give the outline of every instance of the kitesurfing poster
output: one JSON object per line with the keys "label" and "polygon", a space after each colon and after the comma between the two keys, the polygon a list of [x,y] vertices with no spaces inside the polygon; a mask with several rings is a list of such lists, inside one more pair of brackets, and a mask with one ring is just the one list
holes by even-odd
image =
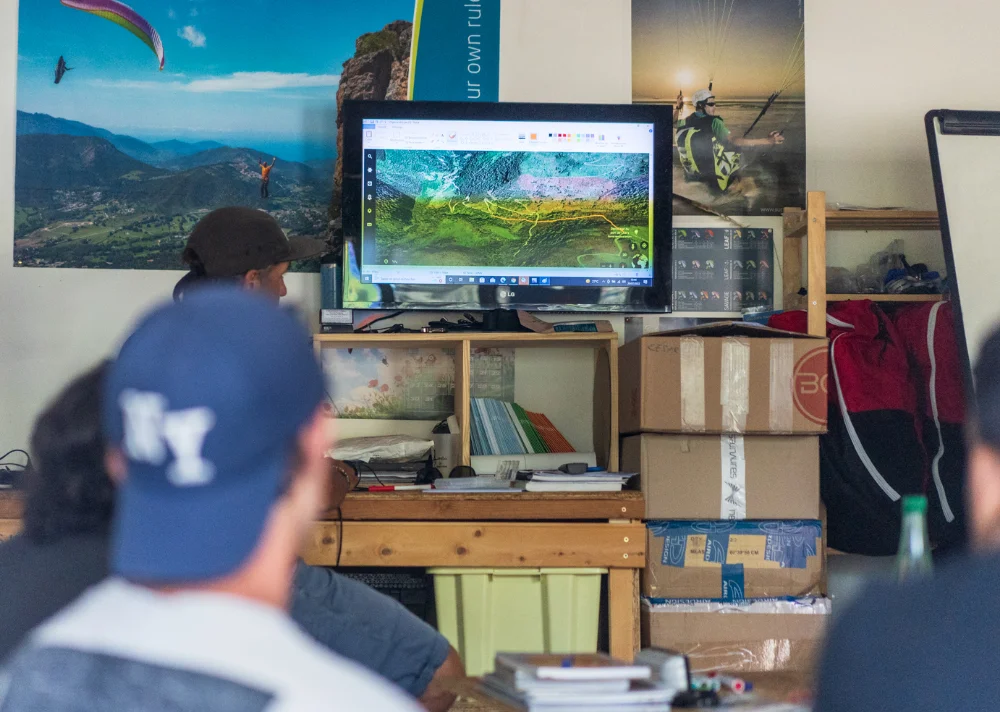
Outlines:
{"label": "kitesurfing poster", "polygon": [[675,140],[674,159],[674,215],[716,214],[757,216],[780,215],[785,207],[804,208],[806,163],[803,0],[632,0],[632,89],[634,102],[674,105]]}
{"label": "kitesurfing poster", "polygon": [[326,237],[340,207],[334,185],[339,181],[337,114],[343,99],[407,99],[414,0],[382,0],[366,3],[343,0],[260,1],[237,3],[222,0],[53,0],[22,0],[19,5],[15,201],[14,266],[149,269],[180,269],[180,253],[193,224],[209,210],[226,205],[246,205],[270,211],[290,236]]}

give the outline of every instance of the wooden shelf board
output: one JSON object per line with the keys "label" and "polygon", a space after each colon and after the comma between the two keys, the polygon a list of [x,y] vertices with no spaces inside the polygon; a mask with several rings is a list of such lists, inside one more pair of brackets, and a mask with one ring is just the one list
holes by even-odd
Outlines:
{"label": "wooden shelf board", "polygon": [[826,298],[828,302],[838,302],[856,300],[869,300],[877,302],[896,302],[905,303],[936,302],[944,300],[944,295],[938,294],[827,294]]}
{"label": "wooden shelf board", "polygon": [[[904,230],[937,231],[941,228],[937,211],[885,210],[826,210],[826,231],[881,231]],[[804,236],[807,229],[806,210],[786,209],[784,213],[785,227],[785,237],[795,238]]]}
{"label": "wooden shelf board", "polygon": [[876,210],[862,210],[854,211],[828,210],[826,216],[828,230],[858,231],[873,230],[939,230],[940,226],[937,211]]}
{"label": "wooden shelf board", "polygon": [[[381,493],[350,493],[341,508],[344,520],[392,520],[459,521],[466,520],[489,521],[522,521],[640,519],[644,517],[645,507],[643,493],[636,491],[624,491],[616,493],[474,493],[428,493],[405,491]],[[324,514],[324,520],[337,520],[336,511]]]}
{"label": "wooden shelf board", "polygon": [[464,342],[470,342],[473,346],[496,347],[580,347],[603,348],[613,343],[617,346],[618,333],[567,333],[543,334],[524,332],[454,332],[450,333],[404,333],[382,334],[355,333],[341,334],[314,334],[314,343],[324,346],[347,348],[359,348],[380,345],[385,348],[396,346],[403,348],[457,348]]}

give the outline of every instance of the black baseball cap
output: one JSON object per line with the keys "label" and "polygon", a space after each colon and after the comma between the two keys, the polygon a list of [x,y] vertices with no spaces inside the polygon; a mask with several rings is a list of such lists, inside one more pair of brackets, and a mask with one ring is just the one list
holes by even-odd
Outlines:
{"label": "black baseball cap", "polygon": [[182,259],[202,276],[213,278],[240,276],[252,270],[263,269],[282,262],[291,262],[317,257],[329,251],[325,241],[298,237],[287,237],[275,219],[264,211],[246,207],[223,207],[208,213],[194,227],[188,239]]}

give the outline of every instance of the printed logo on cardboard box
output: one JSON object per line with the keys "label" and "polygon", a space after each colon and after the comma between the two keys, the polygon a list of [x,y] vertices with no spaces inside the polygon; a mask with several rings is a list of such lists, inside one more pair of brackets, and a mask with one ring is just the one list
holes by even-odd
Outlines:
{"label": "printed logo on cardboard box", "polygon": [[827,364],[828,350],[824,347],[812,350],[805,354],[796,364],[793,377],[794,391],[794,399],[797,410],[809,421],[819,425],[827,425],[828,385]]}

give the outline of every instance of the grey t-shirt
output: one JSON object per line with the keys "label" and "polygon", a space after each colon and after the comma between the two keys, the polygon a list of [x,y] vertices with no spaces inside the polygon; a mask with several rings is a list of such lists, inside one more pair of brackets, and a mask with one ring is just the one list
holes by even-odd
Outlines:
{"label": "grey t-shirt", "polygon": [[0,678],[0,712],[43,710],[50,712],[77,712],[119,709],[135,712],[238,711],[296,712],[321,709],[364,710],[368,712],[417,712],[419,708],[398,689],[357,665],[336,656],[302,633],[284,612],[248,599],[216,593],[194,592],[162,594],[112,578],[94,588],[31,635],[25,646],[12,657]]}

